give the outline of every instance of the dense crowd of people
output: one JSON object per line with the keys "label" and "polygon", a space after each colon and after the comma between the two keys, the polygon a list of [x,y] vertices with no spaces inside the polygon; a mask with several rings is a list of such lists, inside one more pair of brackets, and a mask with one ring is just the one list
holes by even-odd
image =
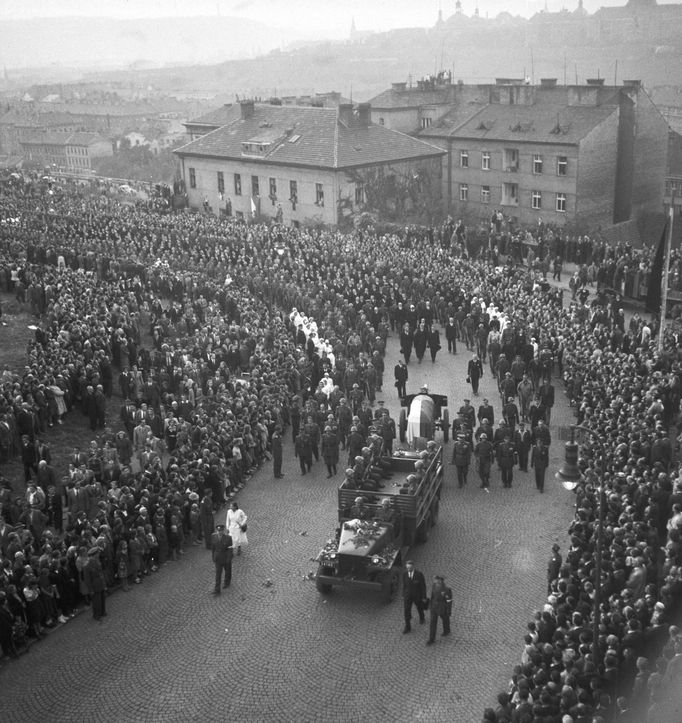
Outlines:
{"label": "dense crowd of people", "polygon": [[[92,600],[95,616],[105,614],[100,591],[119,583],[124,589],[181,555],[186,544],[209,544],[216,513],[266,459],[281,453],[281,436],[290,428],[304,474],[320,450],[330,476],[336,475],[339,444],[349,451],[349,471],[380,436],[390,445],[392,420],[372,411],[375,394],[385,383],[384,357],[388,333],[404,333],[418,359],[440,347],[439,326],[451,352],[463,344],[497,375],[502,400],[519,398],[521,416],[532,422],[533,395],[522,394],[521,381],[537,389],[544,378],[562,377],[580,423],[595,432],[580,447],[584,480],[578,488],[570,551],[557,565],[555,549],[547,602],[529,625],[521,662],[497,707],[485,710],[487,721],[607,720],[614,710],[638,705],[646,716],[648,695],[660,696],[682,648],[674,627],[682,584],[678,521],[682,521],[682,485],[670,431],[680,409],[680,374],[676,338],[667,334],[665,352],[657,353],[653,326],[637,316],[627,325],[615,298],[599,291],[588,306],[578,297],[565,306],[561,293],[527,267],[517,267],[509,249],[471,260],[464,244],[446,248],[436,240],[450,234],[447,221],[427,249],[409,234],[378,237],[370,230],[352,234],[251,225],[207,215],[165,215],[70,191],[36,204],[36,191],[15,183],[0,194],[0,286],[32,309],[37,326],[23,371],[6,372],[0,383],[0,455],[21,458],[26,488],[3,481],[0,529],[0,643],[12,655],[23,634],[40,638],[44,626],[66,621],[81,603]],[[84,414],[95,439],[86,449],[73,449],[68,470],[55,471],[51,464],[48,429],[76,410]],[[616,251],[577,244],[553,231],[546,236],[552,248],[540,258],[572,253],[587,267],[623,258]],[[600,512],[603,516],[600,631],[593,646],[594,554]],[[508,359],[513,389],[507,383],[501,358]],[[545,404],[535,421],[550,418]],[[514,424],[499,440],[514,438]],[[114,392],[123,403],[113,412]],[[322,440],[329,431],[337,447]]]}

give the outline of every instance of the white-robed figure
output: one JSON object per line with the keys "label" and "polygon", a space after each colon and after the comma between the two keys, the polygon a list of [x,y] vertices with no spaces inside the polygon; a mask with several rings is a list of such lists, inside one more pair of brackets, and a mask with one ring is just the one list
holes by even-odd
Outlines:
{"label": "white-robed figure", "polygon": [[233,546],[236,550],[237,555],[241,555],[241,546],[248,544],[246,530],[247,516],[244,511],[240,509],[237,502],[232,502],[230,508],[227,513],[226,520],[226,527],[233,541]]}
{"label": "white-robed figure", "polygon": [[419,394],[415,395],[410,405],[407,421],[407,441],[412,446],[415,442],[416,438],[420,437],[428,440],[433,438],[433,426],[435,410],[435,404],[432,398],[428,394],[428,385],[423,385],[420,390]]}

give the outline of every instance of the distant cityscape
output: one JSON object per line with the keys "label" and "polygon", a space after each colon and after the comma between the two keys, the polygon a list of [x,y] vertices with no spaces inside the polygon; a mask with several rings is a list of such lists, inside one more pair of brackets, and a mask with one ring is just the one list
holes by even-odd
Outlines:
{"label": "distant cityscape", "polygon": [[[295,156],[312,134],[326,144],[325,133],[336,133],[337,143],[365,134],[372,160],[363,167],[398,165],[397,177],[417,168],[424,178],[434,173],[434,158],[439,158],[438,208],[433,203],[428,213],[463,215],[478,223],[498,205],[523,224],[540,215],[556,224],[582,220],[605,228],[665,210],[673,195],[682,197],[682,76],[682,63],[674,62],[682,53],[682,4],[659,5],[653,0],[629,0],[625,6],[602,8],[589,15],[580,0],[573,10],[537,13],[527,20],[504,12],[493,18],[481,18],[477,8],[467,15],[458,1],[449,17],[440,12],[432,27],[374,33],[351,25],[346,42],[304,44],[288,51],[275,50],[255,60],[228,61],[215,66],[154,67],[144,62],[111,72],[96,71],[51,79],[58,67],[45,73],[5,68],[0,86],[0,163],[4,168],[31,167],[82,176],[119,174],[124,181],[184,183],[190,207],[247,215],[254,212],[298,224],[313,220],[335,225],[370,207],[357,162],[349,159],[347,168],[315,156],[312,176],[293,171],[304,162]],[[206,145],[232,123],[242,122],[246,101],[269,130],[241,138],[241,144],[268,137],[258,154]],[[392,217],[429,215],[413,192],[407,205],[396,199],[381,210]],[[473,41],[478,44],[477,77],[464,72],[467,60],[453,56],[454,48],[463,56]],[[601,156],[601,171],[587,184],[587,173],[576,174],[595,153]],[[405,134],[415,140],[401,144],[402,158],[376,149],[397,143],[394,133]],[[133,162],[136,150],[144,150],[160,162],[137,169]],[[617,136],[628,123],[638,130],[634,142],[626,149]],[[249,189],[235,193],[237,176],[249,179]],[[611,140],[592,141],[608,126]],[[425,71],[434,52],[437,72]],[[304,139],[296,144],[281,144],[291,135]],[[409,60],[403,59],[399,47],[410,48]],[[294,194],[276,192],[284,186],[297,189]],[[315,117],[314,129],[298,133]],[[563,172],[558,172],[558,159],[567,160]],[[40,82],[24,82],[36,72]],[[198,152],[203,161],[189,165]],[[515,53],[504,45],[513,39]]]}

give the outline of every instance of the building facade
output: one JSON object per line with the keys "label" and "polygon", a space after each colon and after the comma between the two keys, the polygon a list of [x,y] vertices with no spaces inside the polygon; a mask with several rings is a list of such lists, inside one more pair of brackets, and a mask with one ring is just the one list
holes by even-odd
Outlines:
{"label": "building facade", "polygon": [[482,222],[498,209],[518,224],[537,224],[538,219],[561,226],[573,224],[594,228],[628,220],[643,211],[659,211],[663,200],[668,131],[666,122],[639,83],[630,81],[622,87],[607,87],[598,79],[581,86],[557,86],[555,79],[547,79],[536,86],[506,80],[490,86],[475,86],[480,102],[457,105],[435,125],[418,133],[447,151],[443,173],[443,194],[447,210],[471,223]]}
{"label": "building facade", "polygon": [[38,131],[22,140],[20,144],[25,160],[44,167],[51,167],[59,171],[65,171],[71,173],[90,173],[92,169],[92,161],[96,158],[113,156],[113,147],[111,142],[98,134],[82,131],[73,132],[45,131]]}
{"label": "building facade", "polygon": [[[439,194],[442,150],[432,144],[371,123],[369,104],[361,104],[356,113],[351,104],[340,104],[338,108],[287,106],[242,101],[238,106],[239,116],[176,150],[191,207],[242,218],[267,217],[292,226],[319,223],[335,227],[354,214],[376,209],[378,202],[377,188],[385,189],[385,207],[399,217],[401,211],[412,212],[428,195]],[[188,132],[199,124],[189,122]]]}

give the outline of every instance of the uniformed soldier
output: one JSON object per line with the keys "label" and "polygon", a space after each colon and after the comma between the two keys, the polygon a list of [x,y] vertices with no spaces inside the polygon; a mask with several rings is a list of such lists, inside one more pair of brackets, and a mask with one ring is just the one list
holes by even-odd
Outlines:
{"label": "uniformed soldier", "polygon": [[544,492],[545,473],[549,463],[549,456],[548,449],[543,443],[542,439],[538,437],[535,444],[532,448],[531,455],[531,466],[535,471],[536,488],[542,493]]}
{"label": "uniformed soldier", "polygon": [[301,471],[301,475],[304,475],[311,470],[313,451],[312,444],[309,436],[303,428],[296,438],[295,443],[295,453],[299,460]]}
{"label": "uniformed soldier", "polygon": [[464,403],[457,413],[462,415],[465,422],[470,429],[474,429],[476,419],[474,407],[471,404],[470,399],[463,399]]}
{"label": "uniformed soldier", "polygon": [[503,416],[506,422],[510,432],[510,435],[513,435],[515,428],[519,421],[519,411],[514,399],[511,395],[507,400],[507,402],[504,406],[503,411]]}
{"label": "uniformed soldier", "polygon": [[471,457],[471,448],[464,434],[460,434],[454,444],[452,462],[456,467],[458,482],[458,487],[461,488],[467,484],[468,469]]}
{"label": "uniformed soldier", "polygon": [[556,542],[552,547],[552,555],[548,564],[547,577],[548,583],[547,590],[549,595],[552,590],[552,583],[557,579],[563,562],[562,557],[559,551],[560,547]]}
{"label": "uniformed soldier", "polygon": [[493,458],[493,446],[485,434],[482,434],[474,450],[475,455],[478,460],[478,469],[481,482],[481,488],[489,489],[491,465]]}
{"label": "uniformed soldier", "polygon": [[502,476],[502,483],[504,488],[511,488],[513,479],[513,468],[516,462],[517,455],[515,446],[510,439],[506,438],[497,448],[497,460]]}

